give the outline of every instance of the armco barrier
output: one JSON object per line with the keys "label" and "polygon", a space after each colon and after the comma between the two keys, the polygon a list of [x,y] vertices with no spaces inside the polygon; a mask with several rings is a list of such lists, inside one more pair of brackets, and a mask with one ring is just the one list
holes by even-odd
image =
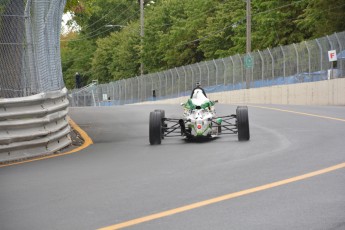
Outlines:
{"label": "armco barrier", "polygon": [[67,98],[67,89],[65,88],[59,91],[47,92],[25,97],[4,99],[0,99],[0,162],[15,160],[40,155],[53,153],[71,144],[71,140],[69,136],[70,128],[67,118],[68,108],[69,102]]}

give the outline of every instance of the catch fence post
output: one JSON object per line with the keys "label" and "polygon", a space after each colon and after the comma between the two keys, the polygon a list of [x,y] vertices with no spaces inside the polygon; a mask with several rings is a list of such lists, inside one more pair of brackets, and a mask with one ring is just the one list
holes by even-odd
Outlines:
{"label": "catch fence post", "polygon": [[268,51],[271,58],[272,64],[272,68],[271,66],[272,70],[272,84],[274,81],[274,59],[272,54],[269,48],[267,48]]}
{"label": "catch fence post", "polygon": [[[307,49],[308,55],[308,75],[310,79],[311,69],[311,63],[310,50],[306,41],[304,41],[305,44]],[[314,82],[314,79],[313,80]]]}
{"label": "catch fence post", "polygon": [[205,64],[207,69],[207,73],[208,85],[209,87],[209,77],[210,73],[208,65],[208,62],[205,61]]}
{"label": "catch fence post", "polygon": [[165,78],[166,88],[165,86],[166,90],[165,89],[166,93],[165,91],[165,97],[167,97],[168,93],[167,89],[168,91],[167,87],[168,89],[167,85],[168,87],[167,79],[167,75],[165,74],[165,70],[163,73]]}
{"label": "catch fence post", "polygon": [[125,84],[124,89],[125,89],[124,92],[124,104],[126,104],[127,96],[127,79],[124,79],[124,86]]}
{"label": "catch fence post", "polygon": [[262,82],[264,82],[264,60],[262,55],[259,49],[258,52],[261,60],[262,68],[262,72],[261,70],[262,74]]}
{"label": "catch fence post", "polygon": [[179,88],[180,82],[180,76],[178,71],[176,67],[175,66],[175,70],[177,74],[178,79],[177,82],[178,82],[177,87],[178,92],[177,90],[178,95],[177,93],[178,97],[180,97],[180,86]]}
{"label": "catch fence post", "polygon": [[230,59],[232,63],[232,71],[233,69],[232,73],[233,71],[232,75],[233,83],[232,82],[233,86],[233,90],[235,86],[235,71],[233,58],[234,57],[230,56]]}
{"label": "catch fence post", "polygon": [[201,74],[201,69],[199,63],[196,63],[199,71],[199,81],[200,85],[202,81]]}
{"label": "catch fence post", "polygon": [[193,90],[194,86],[194,72],[192,67],[191,66],[191,65],[188,66],[190,67],[192,74],[192,89],[190,90]]}
{"label": "catch fence post", "polygon": [[315,39],[320,51],[320,71],[324,70],[323,69],[323,50],[321,45],[318,39]]}
{"label": "catch fence post", "polygon": [[282,46],[280,44],[280,48],[282,52],[283,56],[283,72],[284,82],[285,84],[286,70],[286,59],[284,50]]}
{"label": "catch fence post", "polygon": [[[343,48],[338,36],[337,33],[334,33],[335,36],[339,45],[340,50],[338,51],[341,52],[343,51]],[[341,71],[343,71],[343,66],[342,68],[343,62],[342,61],[338,61],[339,65],[340,63],[340,68],[337,68]]]}
{"label": "catch fence post", "polygon": [[218,68],[216,63],[214,59],[213,58],[213,62],[215,66],[216,70],[216,75],[215,73],[216,77],[216,87],[218,84],[218,79],[217,81],[218,77]]}
{"label": "catch fence post", "polygon": [[299,57],[296,45],[295,44],[294,42],[293,45],[295,50],[296,56],[296,60],[297,70],[296,68],[297,72],[297,75],[299,75]]}
{"label": "catch fence post", "polygon": [[241,57],[240,54],[237,54],[239,58],[241,65],[242,80],[242,84],[241,89],[243,88],[244,80],[244,71],[242,70],[244,70],[243,66],[243,62]]}
{"label": "catch fence post", "polygon": [[172,69],[170,69],[170,71],[172,82],[172,86],[171,97],[173,97],[174,91],[174,79]]}
{"label": "catch fence post", "polygon": [[184,78],[185,82],[183,83],[185,83],[185,87],[184,91],[186,94],[187,88],[187,81],[186,77],[187,79],[187,74],[184,66],[182,66],[184,73]]}

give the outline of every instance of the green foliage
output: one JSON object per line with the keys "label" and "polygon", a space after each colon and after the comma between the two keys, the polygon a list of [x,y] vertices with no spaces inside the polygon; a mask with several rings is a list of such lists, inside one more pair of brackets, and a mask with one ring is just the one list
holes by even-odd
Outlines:
{"label": "green foliage", "polygon": [[307,5],[302,14],[299,15],[297,22],[298,27],[313,38],[324,36],[334,32],[340,32],[345,30],[345,4],[344,0],[309,0]]}
{"label": "green foliage", "polygon": [[68,42],[70,43],[62,48],[61,49],[62,69],[65,83],[68,88],[75,88],[75,73],[77,72],[81,73],[84,85],[90,82],[93,78],[91,70],[91,61],[95,50],[95,46],[94,41],[86,40],[79,40],[81,41]]}
{"label": "green foliage", "polygon": [[[246,1],[239,0],[156,0],[155,4],[145,7],[145,36],[141,39],[140,35],[139,8],[139,1],[117,0],[69,0],[65,9],[74,13],[74,19],[82,29],[72,37],[66,39],[71,41],[61,45],[62,64],[66,83],[69,88],[74,87],[74,78],[75,72],[80,72],[86,81],[97,79],[102,83],[136,76],[140,74],[140,62],[144,63],[145,73],[151,73],[197,62],[229,56],[238,53],[244,53],[246,48]],[[263,49],[280,45],[285,45],[345,30],[345,0],[252,0],[252,50]],[[108,27],[104,25],[122,25],[122,27]],[[145,0],[146,5],[149,1]]]}
{"label": "green foliage", "polygon": [[244,52],[245,48],[245,19],[246,15],[245,10],[245,2],[242,0],[235,0],[231,1],[221,1],[217,6],[214,14],[207,18],[207,22],[206,27],[203,28],[203,33],[207,37],[201,41],[200,49],[203,50],[207,59],[218,58],[228,56],[234,54],[238,52]]}
{"label": "green foliage", "polygon": [[304,32],[297,27],[296,20],[302,13],[305,5],[305,1],[295,0],[268,0],[262,1],[255,1],[253,4],[253,10],[254,12],[252,20],[253,35],[252,46],[252,50],[263,49],[269,47],[274,47],[280,45],[285,45],[301,41],[309,36],[305,36]]}

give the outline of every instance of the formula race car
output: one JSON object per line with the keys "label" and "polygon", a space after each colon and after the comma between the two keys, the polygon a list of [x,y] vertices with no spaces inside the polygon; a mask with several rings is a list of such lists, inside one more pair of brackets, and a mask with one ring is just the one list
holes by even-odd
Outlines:
{"label": "formula race car", "polygon": [[166,137],[181,136],[187,139],[210,138],[226,134],[238,134],[238,141],[248,141],[250,138],[249,125],[248,110],[247,106],[238,106],[236,110],[236,114],[225,116],[216,116],[214,105],[219,101],[211,101],[199,94],[204,98],[191,98],[185,103],[180,104],[184,109],[183,117],[179,119],[169,118],[165,118],[165,110],[157,110],[150,112],[149,129],[149,140],[151,145],[156,145],[161,144],[162,139]]}

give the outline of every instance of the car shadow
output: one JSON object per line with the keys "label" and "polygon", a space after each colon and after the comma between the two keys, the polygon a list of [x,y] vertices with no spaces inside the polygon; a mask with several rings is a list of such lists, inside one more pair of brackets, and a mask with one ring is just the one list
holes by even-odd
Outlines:
{"label": "car shadow", "polygon": [[192,138],[187,138],[183,140],[187,143],[208,143],[213,141],[219,138],[220,137],[194,137]]}

